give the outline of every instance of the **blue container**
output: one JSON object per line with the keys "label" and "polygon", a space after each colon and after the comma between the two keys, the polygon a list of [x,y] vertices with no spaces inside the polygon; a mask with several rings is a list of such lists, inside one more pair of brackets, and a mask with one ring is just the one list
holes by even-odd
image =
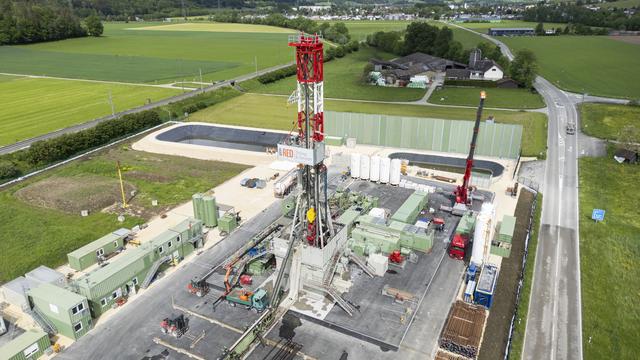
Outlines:
{"label": "blue container", "polygon": [[498,268],[494,265],[488,264],[483,266],[482,270],[478,279],[476,289],[474,293],[474,302],[479,305],[481,305],[489,309],[492,305],[495,288],[497,284],[498,274]]}
{"label": "blue container", "polygon": [[467,271],[466,276],[466,280],[467,284],[469,281],[475,281],[476,275],[476,265],[473,263],[471,263],[468,268]]}

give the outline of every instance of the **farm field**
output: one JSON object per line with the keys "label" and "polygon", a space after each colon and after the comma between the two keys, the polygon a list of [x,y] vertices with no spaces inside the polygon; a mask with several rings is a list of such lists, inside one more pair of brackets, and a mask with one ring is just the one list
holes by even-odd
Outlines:
{"label": "farm field", "polygon": [[[374,20],[365,20],[357,21],[330,21],[329,23],[343,22],[348,29],[352,39],[355,40],[362,41],[366,40],[367,35],[369,35],[379,31],[401,31],[406,29],[406,27],[413,21],[404,21],[382,20],[378,21]],[[318,22],[322,24],[322,21]]]}
{"label": "farm field", "polygon": [[[603,104],[584,103],[580,107],[580,123],[582,132],[588,135],[611,140],[617,140],[621,130],[628,126],[633,126],[640,129],[640,107],[634,106]],[[640,143],[640,137],[633,140]]]}
{"label": "farm field", "polygon": [[[388,60],[395,56],[367,46],[361,46],[360,50],[347,55],[343,58],[335,59],[325,64],[324,71],[324,98],[335,98],[384,101],[413,101],[421,99],[427,90],[421,89],[381,87],[363,84],[361,80],[364,68],[370,58],[374,57]],[[240,84],[251,92],[270,94],[290,95],[296,88],[296,76],[291,76],[284,79],[264,85],[260,84],[256,79]]]}
{"label": "farm field", "polygon": [[[486,88],[487,97],[484,104],[487,107],[519,109],[532,109],[545,107],[543,100],[539,94],[535,94],[525,89],[516,89]],[[447,86],[440,90],[435,90],[428,101],[433,104],[454,105],[477,106],[479,102],[479,98],[480,88],[462,87],[451,87]]]}
{"label": "farm field", "polygon": [[160,25],[146,26],[130,28],[132,30],[172,31],[196,31],[215,32],[254,33],[294,33],[297,31],[289,29],[263,25],[227,23],[223,23],[207,22],[205,23],[182,23],[166,25]]}
{"label": "farm field", "polygon": [[110,93],[116,112],[144,105],[148,100],[155,101],[178,94],[180,90],[155,87],[67,80],[5,76],[0,75],[0,145],[4,145],[36,136],[73,125],[111,114],[112,109],[109,102]]}
{"label": "farm field", "polygon": [[640,58],[640,46],[612,40],[603,36],[559,36],[557,37],[505,37],[500,39],[514,51],[525,48],[532,50],[537,56],[541,75],[563,89],[579,93],[585,92],[594,95],[622,98],[640,98],[640,69],[636,66],[630,66],[636,59]]}
{"label": "farm field", "polygon": [[[0,215],[5,220],[0,223],[0,231],[3,235],[3,240],[0,244],[0,284],[43,264],[54,268],[65,263],[67,253],[109,232],[121,227],[129,227],[139,224],[164,211],[190,199],[193,193],[207,190],[223,182],[244,170],[247,166],[227,163],[192,159],[133,151],[124,146],[104,150],[99,155],[73,162],[65,166],[29,180],[19,185],[0,192]],[[131,210],[124,223],[119,223],[114,213],[99,212],[120,199],[115,166],[116,160],[121,162],[127,190],[136,189],[138,194],[130,200]],[[91,211],[89,217],[81,217],[76,207],[81,205]],[[151,199],[158,199],[158,207],[151,207]],[[68,199],[78,200],[72,207]]]}
{"label": "farm field", "polygon": [[[626,164],[619,164],[612,159],[612,148],[608,156],[599,158],[580,158],[579,163],[580,189],[580,250],[581,272],[583,349],[585,359],[634,359],[640,350],[640,345],[637,340],[640,317],[640,308],[637,301],[638,294],[636,289],[640,288],[640,273],[636,260],[640,255],[640,220],[637,215],[637,205],[640,201],[640,193],[628,190],[637,186],[637,180],[640,176],[640,166]],[[604,222],[596,223],[590,219],[593,208],[601,208],[607,212]]]}
{"label": "farm field", "polygon": [[[293,51],[287,44],[287,33],[273,33],[272,27],[265,27],[265,33],[246,32],[246,26],[242,24],[225,24],[225,31],[148,30],[155,25],[165,27],[160,23],[106,23],[104,35],[99,38],[90,37],[20,46],[4,46],[0,48],[0,72],[11,73],[115,81],[149,83],[167,83],[177,81],[197,81],[201,70],[204,81],[224,80],[255,71],[256,54],[259,69],[293,61]],[[168,25],[171,26],[207,25],[218,29],[222,24],[186,24]],[[143,27],[147,30],[135,30]]]}
{"label": "farm field", "polygon": [[[253,94],[249,93],[239,96],[227,101],[197,112],[190,116],[190,120],[214,123],[255,127],[268,129],[289,130],[293,128],[297,110],[294,104],[287,106],[287,97],[283,96]],[[475,119],[475,109],[427,106],[423,105],[399,104],[337,100],[325,100],[325,111],[353,112],[407,116],[467,120],[471,121]],[[545,115],[541,113],[510,111],[499,111],[494,110],[485,112],[486,115],[494,115],[497,122],[517,124],[523,125],[526,136],[522,139],[523,143],[522,152],[524,156],[544,156],[546,145],[547,120]]]}

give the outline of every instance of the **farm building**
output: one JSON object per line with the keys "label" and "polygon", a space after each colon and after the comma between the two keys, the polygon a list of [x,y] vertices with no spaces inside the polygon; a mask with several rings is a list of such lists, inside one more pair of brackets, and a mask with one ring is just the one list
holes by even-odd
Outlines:
{"label": "farm building", "polygon": [[117,253],[117,251],[122,250],[124,246],[124,240],[130,233],[130,231],[126,229],[119,229],[96,240],[72,252],[67,255],[70,268],[81,271],[91,266],[92,265],[105,260]]}
{"label": "farm building", "polygon": [[483,59],[481,50],[476,48],[471,52],[468,67],[465,69],[446,69],[446,79],[455,80],[481,80],[498,81],[503,79],[504,75],[503,69],[493,60],[487,58]]}
{"label": "farm building", "polygon": [[532,28],[490,28],[487,33],[491,36],[534,36],[536,31]]}
{"label": "farm building", "polygon": [[0,346],[0,360],[34,360],[40,358],[51,345],[51,343],[47,334],[41,330],[32,329],[25,332],[8,342]]}
{"label": "farm building", "polygon": [[46,324],[47,330],[53,333],[59,333],[69,338],[76,340],[88,332],[92,326],[91,318],[86,297],[82,296],[64,288],[45,283],[33,289],[28,292],[29,299],[33,305],[33,311],[36,317],[44,318]]}
{"label": "farm building", "polygon": [[444,72],[448,69],[453,68],[467,68],[464,64],[418,52],[399,58],[390,61],[386,61],[377,59],[370,59],[370,63],[374,65],[375,81],[376,85],[397,86],[423,87],[438,73]]}

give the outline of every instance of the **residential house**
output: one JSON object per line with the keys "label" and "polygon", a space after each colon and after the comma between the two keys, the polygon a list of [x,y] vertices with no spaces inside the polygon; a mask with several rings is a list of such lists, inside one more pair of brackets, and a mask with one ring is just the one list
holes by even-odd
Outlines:
{"label": "residential house", "polygon": [[485,58],[483,60],[481,50],[476,48],[471,52],[468,67],[465,69],[446,69],[446,78],[452,80],[480,80],[497,81],[503,79],[504,75],[503,69],[493,60]]}

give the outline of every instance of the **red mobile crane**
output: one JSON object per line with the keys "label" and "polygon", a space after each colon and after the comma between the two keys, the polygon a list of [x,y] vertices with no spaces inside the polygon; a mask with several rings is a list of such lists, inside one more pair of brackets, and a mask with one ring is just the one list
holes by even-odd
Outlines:
{"label": "red mobile crane", "polygon": [[471,203],[471,198],[469,192],[469,185],[473,163],[474,154],[477,140],[484,102],[486,95],[485,91],[481,91],[480,96],[480,103],[478,107],[476,117],[470,148],[468,157],[466,161],[466,167],[463,179],[463,184],[457,187],[454,192],[456,203],[468,205]]}

